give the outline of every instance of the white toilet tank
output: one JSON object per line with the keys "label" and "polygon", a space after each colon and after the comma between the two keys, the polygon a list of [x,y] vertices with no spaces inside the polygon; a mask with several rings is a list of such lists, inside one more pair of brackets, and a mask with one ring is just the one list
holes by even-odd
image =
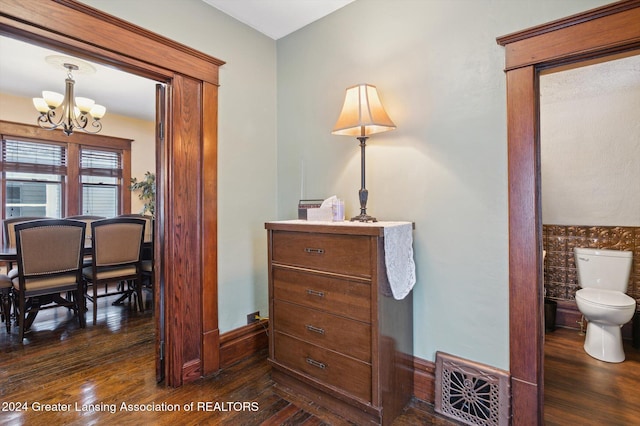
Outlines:
{"label": "white toilet tank", "polygon": [[632,251],[627,251],[581,248],[575,247],[574,253],[579,285],[583,288],[594,288],[618,291],[625,293],[627,289],[632,263]]}

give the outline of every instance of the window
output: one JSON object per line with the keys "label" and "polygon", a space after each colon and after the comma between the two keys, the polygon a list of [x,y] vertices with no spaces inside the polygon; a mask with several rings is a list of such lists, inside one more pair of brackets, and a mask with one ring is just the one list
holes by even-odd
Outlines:
{"label": "window", "polygon": [[77,132],[68,137],[59,131],[44,130],[36,126],[0,120],[0,147],[1,151],[0,176],[1,218],[33,216],[56,218],[77,215],[96,215],[110,217],[131,212],[131,194],[129,187],[131,176],[131,140],[115,137]]}
{"label": "window", "polygon": [[2,148],[4,207],[5,218],[11,217],[32,216],[61,217],[64,203],[63,196],[63,186],[67,175],[66,158],[66,147],[55,144],[45,144],[23,141],[2,139]]}
{"label": "window", "polygon": [[117,215],[119,211],[120,187],[122,179],[122,165],[121,156],[118,152],[97,150],[82,147],[80,155],[80,171],[82,190],[82,214],[87,215],[95,215],[107,217],[112,217]]}

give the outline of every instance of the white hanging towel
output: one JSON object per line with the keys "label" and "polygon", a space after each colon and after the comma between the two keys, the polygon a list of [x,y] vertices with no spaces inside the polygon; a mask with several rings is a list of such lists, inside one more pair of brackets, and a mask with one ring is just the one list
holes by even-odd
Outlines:
{"label": "white hanging towel", "polygon": [[387,276],[393,297],[397,300],[401,300],[409,294],[416,282],[415,264],[413,254],[413,236],[412,238],[413,227],[413,223],[405,223],[395,224],[385,223],[384,232],[385,259]]}

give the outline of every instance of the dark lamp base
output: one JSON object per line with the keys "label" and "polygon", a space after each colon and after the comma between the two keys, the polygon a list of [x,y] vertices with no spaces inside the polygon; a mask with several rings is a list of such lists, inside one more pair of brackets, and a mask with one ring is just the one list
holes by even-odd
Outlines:
{"label": "dark lamp base", "polygon": [[351,218],[350,221],[369,222],[377,222],[377,219],[371,216],[365,214],[361,214],[357,216]]}

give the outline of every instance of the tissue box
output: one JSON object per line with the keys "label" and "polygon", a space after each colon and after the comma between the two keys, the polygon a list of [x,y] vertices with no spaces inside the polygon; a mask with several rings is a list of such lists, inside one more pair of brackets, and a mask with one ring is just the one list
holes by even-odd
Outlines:
{"label": "tissue box", "polygon": [[322,204],[323,200],[300,200],[298,206],[298,219],[307,220],[307,213],[309,209],[314,208],[320,208]]}
{"label": "tissue box", "polygon": [[307,209],[307,221],[332,221],[333,215],[331,207],[323,207],[319,208],[313,208]]}

